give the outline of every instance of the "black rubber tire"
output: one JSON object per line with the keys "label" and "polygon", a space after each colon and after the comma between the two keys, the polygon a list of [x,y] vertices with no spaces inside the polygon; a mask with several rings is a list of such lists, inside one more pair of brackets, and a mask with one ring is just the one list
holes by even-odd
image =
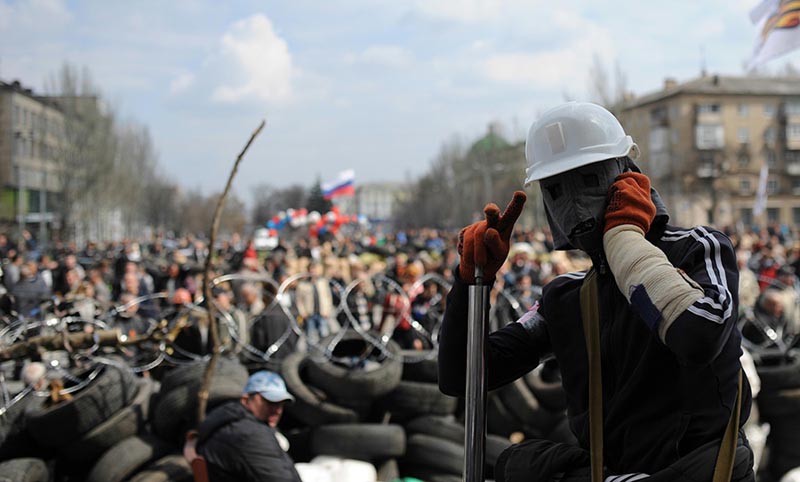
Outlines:
{"label": "black rubber tire", "polygon": [[465,451],[463,445],[454,442],[423,434],[416,434],[408,437],[406,455],[403,460],[416,467],[427,467],[438,473],[457,475],[461,475],[463,470],[464,456]]}
{"label": "black rubber tire", "polygon": [[487,401],[487,432],[507,437],[516,432],[521,432],[525,430],[520,422],[516,420],[503,403],[499,396],[494,392],[488,394]]}
{"label": "black rubber tire", "polygon": [[48,467],[44,460],[36,458],[18,458],[5,461],[0,464],[0,482],[49,482],[50,476]]}
{"label": "black rubber tire", "polygon": [[557,369],[546,364],[539,366],[524,376],[524,380],[527,386],[539,402],[542,407],[550,411],[557,412],[563,411],[567,409],[567,398],[559,377],[552,377],[555,380],[547,380],[551,377],[543,376],[547,374],[553,375],[552,371]]}
{"label": "black rubber tire", "polygon": [[129,437],[136,435],[143,422],[143,418],[139,406],[132,405],[124,408],[85,435],[77,442],[64,445],[58,449],[58,462],[59,468],[66,468],[70,470],[84,468],[90,465],[115,444]]}
{"label": "black rubber tire", "polygon": [[[160,395],[165,396],[174,390],[187,387],[196,393],[199,389],[207,366],[208,361],[198,361],[192,363],[175,367],[166,373],[162,379],[159,391]],[[246,368],[236,360],[220,357],[217,361],[212,382],[221,379],[227,379],[240,384],[243,388],[247,381],[249,375]]]}
{"label": "black rubber tire", "polygon": [[768,391],[766,392],[762,390],[757,397],[757,402],[760,418],[764,421],[768,422],[772,425],[778,425],[787,418],[800,417],[800,388],[794,390]]}
{"label": "black rubber tire", "polygon": [[149,379],[137,379],[139,390],[131,405],[127,406],[83,436],[78,442],[65,445],[57,450],[60,467],[84,468],[88,466],[107,450],[120,441],[136,434],[143,428],[146,420],[146,414],[151,395],[152,383]]}
{"label": "black rubber tire", "polygon": [[38,403],[32,403],[26,412],[27,429],[39,445],[48,448],[55,448],[74,442],[131,403],[139,391],[133,374],[129,370],[107,365],[90,384],[75,394],[71,400],[62,402],[52,407],[46,407],[43,400]]}
{"label": "black rubber tire", "polygon": [[381,408],[391,413],[391,420],[402,422],[427,414],[434,415],[449,415],[454,413],[459,399],[442,394],[437,384],[408,381],[401,381],[394,390],[384,397],[378,404]]}
{"label": "black rubber tire", "polygon": [[311,434],[311,450],[314,455],[328,455],[373,462],[389,458],[402,457],[406,450],[406,439],[405,432],[402,426],[393,424],[339,424],[316,427]]}
{"label": "black rubber tire", "polygon": [[153,463],[129,480],[131,482],[193,482],[194,479],[191,467],[182,455],[176,454],[163,457]]}
{"label": "black rubber tire", "polygon": [[497,390],[499,396],[505,406],[517,420],[518,420],[526,427],[532,427],[540,431],[549,432],[562,418],[562,413],[551,412],[542,406],[522,379],[518,379],[513,382]]}
{"label": "black rubber tire", "polygon": [[3,416],[0,416],[0,460],[6,460],[29,457],[42,456],[41,450],[31,435],[26,429],[26,419],[25,414],[29,405],[39,403],[32,394],[29,394],[11,407],[8,410]]}
{"label": "black rubber tire", "polygon": [[297,420],[311,427],[328,424],[345,423],[355,423],[359,421],[359,415],[353,410],[322,399],[315,393],[315,389],[306,384],[304,377],[308,363],[308,359],[303,353],[295,352],[284,358],[281,368],[281,373],[289,392],[296,398],[295,402],[285,407],[286,412]]}
{"label": "black rubber tire", "polygon": [[[207,361],[200,361],[171,369],[162,379],[159,393],[151,418],[153,431],[163,439],[182,443],[185,432],[196,425],[198,400],[198,394],[207,365]],[[218,358],[210,385],[207,411],[226,401],[240,398],[248,377],[247,369],[237,361],[225,358]]]}
{"label": "black rubber tire", "polygon": [[800,388],[800,350],[792,349],[785,356],[779,352],[771,351],[767,351],[759,353],[759,360],[756,366],[759,377],[761,381],[761,391],[766,392],[770,392],[785,389]]}
{"label": "black rubber tire", "polygon": [[[432,352],[429,350],[422,351],[412,350],[402,350],[401,353],[404,360],[403,365],[402,380],[434,383],[438,383],[438,357],[427,358]],[[406,361],[408,360],[420,360],[418,361]]]}
{"label": "black rubber tire", "polygon": [[[392,391],[401,380],[403,367],[400,355],[400,346],[395,342],[390,340],[386,346],[386,350],[393,355],[383,359],[377,368],[371,370],[353,369],[342,366],[322,357],[309,357],[308,373],[309,379],[313,385],[322,389],[340,404],[347,405],[349,401],[372,401]],[[341,357],[360,356],[367,350],[378,351],[356,332],[349,330],[333,349],[333,357]],[[334,335],[330,335],[321,341],[320,346],[326,346],[332,342]]]}
{"label": "black rubber tire", "polygon": [[408,436],[419,433],[433,436],[458,443],[463,443],[465,439],[465,428],[463,424],[456,420],[454,416],[423,415],[415,418],[406,423],[405,428]]}
{"label": "black rubber tire", "polygon": [[101,456],[94,465],[86,478],[84,482],[120,482],[135,474],[137,470],[152,460],[162,457],[172,449],[171,445],[157,437],[149,436],[134,436],[125,439],[115,445]]}

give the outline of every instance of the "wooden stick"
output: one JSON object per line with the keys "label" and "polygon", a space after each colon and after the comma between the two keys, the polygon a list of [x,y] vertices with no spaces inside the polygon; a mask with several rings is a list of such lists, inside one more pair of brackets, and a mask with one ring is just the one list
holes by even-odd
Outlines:
{"label": "wooden stick", "polygon": [[240,163],[253,141],[260,133],[266,124],[263,120],[252,134],[244,147],[237,157],[230,173],[225,187],[217,202],[209,235],[208,256],[206,257],[203,275],[203,292],[210,324],[209,329],[212,342],[212,350],[211,357],[207,364],[198,394],[198,424],[202,422],[205,418],[211,380],[213,376],[220,349],[219,335],[216,319],[216,308],[213,301],[211,290],[210,272],[214,256],[214,246],[223,207]]}

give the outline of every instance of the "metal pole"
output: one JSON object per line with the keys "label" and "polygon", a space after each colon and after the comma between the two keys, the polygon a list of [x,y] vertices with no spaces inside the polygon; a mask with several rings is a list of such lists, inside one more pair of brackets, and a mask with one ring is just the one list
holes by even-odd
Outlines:
{"label": "metal pole", "polygon": [[483,285],[483,267],[475,267],[475,285],[469,286],[469,301],[467,355],[466,400],[466,418],[464,476],[465,482],[478,482],[484,480],[485,442],[486,421],[485,346],[485,332],[489,287]]}
{"label": "metal pole", "polygon": [[39,191],[39,209],[40,213],[39,228],[39,238],[38,245],[41,253],[45,250],[47,242],[47,233],[46,218],[47,208],[46,204],[47,174],[46,168],[42,168],[41,187]]}
{"label": "metal pole", "polygon": [[17,190],[17,217],[20,240],[22,240],[22,233],[24,229],[24,217],[23,194],[24,193],[22,181],[22,168],[20,164],[16,164]]}

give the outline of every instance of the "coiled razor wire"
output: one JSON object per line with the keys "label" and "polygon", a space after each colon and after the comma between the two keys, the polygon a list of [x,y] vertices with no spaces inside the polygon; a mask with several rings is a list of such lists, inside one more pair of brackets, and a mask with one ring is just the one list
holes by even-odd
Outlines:
{"label": "coiled razor wire", "polygon": [[[335,347],[345,336],[349,327],[379,352],[379,359],[396,359],[406,363],[415,363],[433,359],[438,356],[438,339],[444,312],[437,313],[434,324],[427,328],[412,316],[410,297],[398,282],[383,274],[354,280],[345,286],[334,280],[328,281],[338,300],[332,316],[345,315],[342,325],[324,345],[309,339],[291,311],[292,304],[284,302],[292,297],[288,292],[298,281],[312,277],[312,273],[300,273],[289,277],[279,284],[271,276],[230,274],[214,278],[212,287],[230,281],[242,281],[269,284],[275,291],[275,295],[261,313],[246,320],[248,332],[276,304],[289,322],[288,326],[278,338],[263,351],[244,341],[237,324],[229,312],[218,308],[219,318],[225,325],[231,338],[242,350],[244,356],[255,362],[270,363],[272,357],[293,334],[305,342],[310,356],[323,358],[344,364],[350,364],[351,358],[334,356]],[[396,294],[402,300],[397,319],[407,318],[412,328],[431,344],[431,349],[416,357],[392,353],[387,347],[397,325],[378,335],[360,325],[347,300],[357,285],[371,281],[378,289],[378,294]],[[87,361],[96,367],[84,377],[75,376],[58,364],[47,366],[48,371],[55,371],[74,385],[59,392],[67,395],[81,390],[95,379],[107,364],[137,374],[151,370],[165,362],[175,365],[184,365],[208,360],[210,356],[190,352],[173,343],[162,340],[155,347],[153,360],[134,366],[98,354],[98,342],[87,349],[71,351],[68,356],[75,361]],[[48,329],[67,332],[70,325],[82,323],[104,330],[109,328],[112,318],[133,306],[154,299],[167,299],[167,293],[156,293],[138,297],[124,304],[115,306],[100,318],[88,320],[73,316],[59,318],[51,317],[41,320],[18,318],[0,331],[1,344],[11,344],[30,331]],[[48,396],[48,391],[36,391],[29,385],[11,399],[4,378],[0,378],[3,405],[0,409],[0,417],[13,405],[32,393],[37,396]],[[437,273],[428,273],[417,279],[409,290],[416,293],[425,283],[433,281],[445,291],[451,290],[451,283]],[[207,310],[199,305],[203,301],[202,296],[197,302],[183,305],[174,317],[173,321],[196,312],[207,315]],[[499,295],[503,297],[518,317],[524,314],[522,306],[509,290],[500,290]],[[162,324],[149,319],[148,336],[158,329],[169,331],[175,323]],[[438,295],[429,302],[428,313],[441,304],[445,297]],[[361,358],[370,356],[370,349]],[[126,335],[121,335],[121,340],[125,341]]]}

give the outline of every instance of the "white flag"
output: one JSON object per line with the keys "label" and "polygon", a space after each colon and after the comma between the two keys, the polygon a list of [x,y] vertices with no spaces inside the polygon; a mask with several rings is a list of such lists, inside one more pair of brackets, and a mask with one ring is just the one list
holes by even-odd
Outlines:
{"label": "white flag", "polygon": [[752,22],[759,25],[759,34],[756,40],[754,51],[748,63],[748,68],[754,68],[770,60],[800,47],[800,3],[796,0],[764,0],[749,13]]}
{"label": "white flag", "polygon": [[753,209],[753,216],[760,216],[765,211],[766,207],[768,194],[767,193],[768,169],[766,161],[761,168],[758,187],[755,201]]}

